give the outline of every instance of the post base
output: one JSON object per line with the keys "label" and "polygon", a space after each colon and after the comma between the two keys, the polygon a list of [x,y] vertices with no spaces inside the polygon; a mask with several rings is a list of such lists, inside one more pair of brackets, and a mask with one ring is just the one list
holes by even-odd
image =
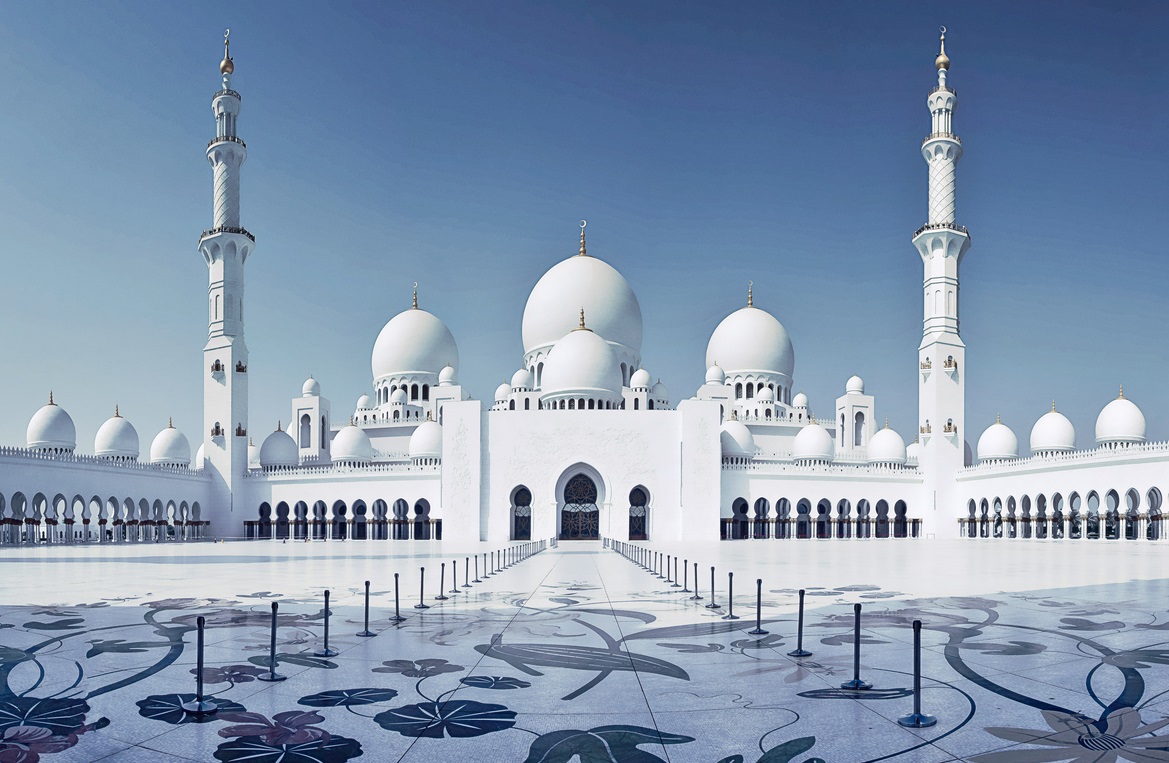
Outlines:
{"label": "post base", "polygon": [[768,635],[769,631],[758,628],[756,628],[746,632],[750,635]]}
{"label": "post base", "polygon": [[269,673],[258,677],[258,680],[268,682],[279,682],[287,679],[287,676],[275,673]]}
{"label": "post base", "polygon": [[420,603],[415,605],[414,606],[415,609],[426,609],[431,608],[427,605]]}
{"label": "post base", "polygon": [[920,728],[931,727],[937,724],[936,716],[920,713],[910,713],[898,719],[898,724],[904,727],[913,728]]}
{"label": "post base", "polygon": [[403,616],[399,615],[395,615],[388,618],[389,622],[402,622],[407,619]]}
{"label": "post base", "polygon": [[710,604],[706,605],[705,604],[705,608],[712,609],[719,609],[720,607],[717,603],[712,601]]}
{"label": "post base", "polygon": [[218,707],[213,701],[207,700],[192,700],[181,704],[181,708],[187,713],[203,715],[217,713]]}
{"label": "post base", "polygon": [[364,630],[357,633],[356,636],[361,637],[373,637],[377,635],[376,633],[366,630]]}
{"label": "post base", "polygon": [[[465,582],[462,586],[462,588],[470,588],[471,586],[470,584],[466,583]],[[477,580],[476,582],[478,582]]]}
{"label": "post base", "polygon": [[450,598],[442,594],[438,594],[440,595],[434,596],[435,600],[443,601],[448,599]]}
{"label": "post base", "polygon": [[864,681],[858,678],[842,683],[840,688],[848,690],[867,690],[872,688],[872,684]]}
{"label": "post base", "polygon": [[314,652],[314,655],[318,657],[330,657],[337,656],[339,652],[331,648],[326,648]]}
{"label": "post base", "polygon": [[700,595],[696,594],[688,598],[691,600],[701,600],[703,597]]}
{"label": "post base", "polygon": [[801,658],[812,656],[812,652],[800,648],[788,652],[786,656]]}

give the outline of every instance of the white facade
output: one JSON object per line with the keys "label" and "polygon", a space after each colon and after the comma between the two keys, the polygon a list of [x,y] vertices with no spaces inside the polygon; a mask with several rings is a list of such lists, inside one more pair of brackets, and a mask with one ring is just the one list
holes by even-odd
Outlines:
{"label": "white facade", "polygon": [[485,404],[458,384],[459,345],[441,318],[419,307],[417,287],[409,308],[390,318],[372,344],[370,386],[350,409],[335,411],[311,376],[290,403],[290,418],[249,448],[244,264],[256,245],[240,218],[240,176],[248,149],[237,133],[242,97],[230,87],[235,64],[227,53],[221,63],[222,88],[211,100],[217,132],[205,151],[213,171],[213,225],[200,236],[199,248],[208,268],[208,337],[204,352],[204,426],[193,461],[188,438],[168,424],[143,454],[138,431],[116,412],[95,435],[93,456],[77,454],[77,432],[66,410],[52,399],[31,418],[24,447],[0,448],[0,541],[131,541],[218,537],[518,540],[541,537],[682,540],[729,538],[829,538],[921,536],[1160,538],[1161,496],[1169,486],[1169,444],[1148,442],[1141,410],[1122,393],[1099,414],[1094,448],[1078,449],[1071,423],[1053,408],[1035,421],[1025,457],[1014,429],[998,421],[980,434],[975,465],[965,415],[965,347],[959,327],[959,267],[972,239],[956,221],[956,166],[963,150],[953,124],[957,96],[950,86],[943,37],[937,84],[926,98],[932,126],[920,149],[928,167],[928,217],[911,238],[923,265],[923,330],[915,360],[906,336],[906,361],[917,363],[919,414],[913,445],[877,420],[877,400],[858,375],[848,379],[831,415],[818,419],[795,381],[794,341],[778,318],[756,304],[754,291],[712,331],[704,359],[705,381],[692,395],[677,397],[642,365],[643,318],[637,296],[616,268],[588,253],[582,221],[579,251],[551,267],[532,289],[524,311],[516,370]]}

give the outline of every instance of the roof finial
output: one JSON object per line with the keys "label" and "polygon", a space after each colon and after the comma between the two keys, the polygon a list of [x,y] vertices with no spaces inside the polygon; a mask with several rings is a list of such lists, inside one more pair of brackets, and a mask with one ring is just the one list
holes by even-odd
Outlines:
{"label": "roof finial", "polygon": [[585,312],[583,307],[580,307],[579,329],[584,330],[586,329],[585,316]]}
{"label": "roof finial", "polygon": [[587,225],[587,221],[583,219],[580,222],[581,235],[580,233],[580,245],[579,256],[587,256],[585,237],[585,229]]}
{"label": "roof finial", "polygon": [[53,395],[53,391],[51,389],[50,392],[49,405],[56,405],[54,401]]}
{"label": "roof finial", "polygon": [[747,306],[752,308],[753,304],[753,281],[749,279],[748,284],[748,295]]}
{"label": "roof finial", "polygon": [[889,429],[889,421],[887,417],[885,420],[885,429]]}
{"label": "roof finial", "polygon": [[120,418],[120,414],[119,407],[116,403],[115,408],[115,418]]}
{"label": "roof finial", "polygon": [[418,301],[417,296],[418,286],[418,282],[413,282],[413,294],[412,309],[418,309]]}
{"label": "roof finial", "polygon": [[251,436],[249,436],[249,447],[254,447],[254,443]]}
{"label": "roof finial", "polygon": [[1120,385],[1118,399],[1122,399],[1124,398],[1123,389],[1123,385]]}
{"label": "roof finial", "polygon": [[229,51],[229,42],[230,30],[229,28],[225,30],[224,37],[225,51],[223,60],[221,61],[220,70],[221,74],[230,75],[234,72],[234,64]]}
{"label": "roof finial", "polygon": [[173,425],[173,417],[168,417],[168,428],[174,428]]}
{"label": "roof finial", "polygon": [[429,422],[433,421],[432,413],[429,409],[427,412],[427,421]]}
{"label": "roof finial", "polygon": [[278,421],[278,424],[277,431],[282,431],[282,423],[279,419]]}
{"label": "roof finial", "polygon": [[1001,415],[996,413],[996,424],[1001,424]]}
{"label": "roof finial", "polygon": [[940,52],[936,59],[935,63],[937,70],[948,70],[950,64],[950,60],[946,54],[944,45],[945,41],[946,26],[940,26]]}
{"label": "roof finial", "polygon": [[1056,404],[1054,398],[1052,401],[1052,409],[1051,407],[1052,412],[1055,412],[1056,410]]}

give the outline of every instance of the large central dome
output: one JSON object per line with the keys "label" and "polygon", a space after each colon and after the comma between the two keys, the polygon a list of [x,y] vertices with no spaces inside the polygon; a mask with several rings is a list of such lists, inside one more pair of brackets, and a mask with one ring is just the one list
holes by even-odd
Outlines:
{"label": "large central dome", "polygon": [[445,366],[458,367],[458,353],[454,338],[445,324],[433,314],[415,307],[398,314],[385,325],[376,340],[372,355],[372,372],[375,380],[401,375],[422,374],[438,374]]}
{"label": "large central dome", "polygon": [[707,367],[717,364],[723,368],[728,376],[743,373],[763,373],[782,374],[791,379],[794,371],[794,350],[790,337],[781,323],[768,312],[752,306],[747,306],[736,311],[725,318],[714,331],[709,341],[706,356]]}
{"label": "large central dome", "polygon": [[554,344],[577,328],[580,309],[584,309],[590,329],[609,342],[625,346],[636,356],[640,355],[643,333],[642,314],[635,294],[620,273],[607,263],[587,255],[578,255],[560,262],[544,274],[532,290],[525,307],[522,323],[522,337],[525,355]]}

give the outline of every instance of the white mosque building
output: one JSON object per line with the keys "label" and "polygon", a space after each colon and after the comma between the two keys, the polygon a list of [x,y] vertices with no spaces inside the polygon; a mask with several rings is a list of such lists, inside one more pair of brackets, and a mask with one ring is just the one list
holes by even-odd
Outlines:
{"label": "white mosque building", "polygon": [[242,97],[230,87],[234,64],[225,45],[221,88],[212,99],[216,131],[205,152],[213,170],[214,219],[198,242],[209,272],[202,431],[191,439],[169,425],[144,450],[136,428],[116,412],[94,435],[92,455],[79,453],[76,426],[54,397],[31,416],[24,447],[0,447],[0,543],[130,542],[224,537],[401,540],[507,541],[537,538],[651,540],[952,537],[1149,540],[1162,538],[1162,487],[1169,482],[1169,442],[1148,442],[1144,416],[1122,393],[1100,410],[1093,436],[1079,434],[1054,406],[1032,425],[1026,456],[1013,429],[998,421],[973,438],[965,416],[965,346],[959,331],[959,266],[972,241],[955,219],[955,170],[963,149],[952,122],[957,96],[949,84],[943,34],[935,85],[926,98],[932,126],[920,149],[928,167],[929,218],[911,237],[923,265],[923,331],[917,354],[919,420],[911,438],[880,424],[876,400],[858,376],[847,380],[830,416],[814,417],[807,395],[796,392],[794,343],[782,324],[747,292],[746,302],[718,324],[707,345],[705,383],[692,394],[676,397],[641,365],[643,319],[637,297],[615,267],[587,253],[583,221],[578,252],[547,270],[529,295],[522,320],[523,354],[509,384],[500,384],[490,404],[473,399],[459,383],[459,346],[442,320],[415,303],[386,323],[372,346],[372,387],[350,407],[335,409],[311,377],[291,401],[287,426],[268,433],[250,432],[244,314],[245,264],[256,243],[240,219],[240,175],[248,150],[237,130]]}

